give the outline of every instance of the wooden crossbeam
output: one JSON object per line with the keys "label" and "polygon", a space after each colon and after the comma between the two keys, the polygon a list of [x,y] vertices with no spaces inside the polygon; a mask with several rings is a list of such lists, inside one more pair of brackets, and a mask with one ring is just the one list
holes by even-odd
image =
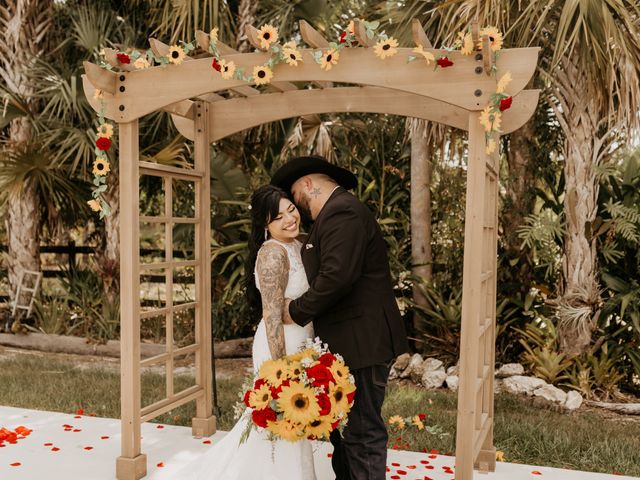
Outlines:
{"label": "wooden crossbeam", "polygon": [[84,60],[83,65],[85,70],[86,76],[93,87],[109,94],[114,95],[116,92],[116,87],[117,77],[116,73],[104,69],[99,66]]}
{"label": "wooden crossbeam", "polygon": [[300,32],[303,39],[305,43],[313,48],[325,48],[329,47],[329,42],[325,39],[323,35],[321,34],[308,23],[304,20],[300,20],[299,25]]}
{"label": "wooden crossbeam", "polygon": [[[468,110],[419,95],[400,92],[380,87],[342,87],[325,90],[301,90],[279,94],[263,94],[259,97],[237,98],[218,103],[211,111],[210,128],[210,141],[217,141],[229,135],[260,124],[298,116],[334,112],[360,112],[393,114],[420,118],[441,123],[464,130],[468,129]],[[519,128],[531,117],[538,103],[539,90],[527,90],[515,95],[512,108],[503,113],[502,133],[509,133]],[[174,124],[180,133],[188,139],[194,140],[194,122],[184,117],[172,116]]]}
{"label": "wooden crossbeam", "polygon": [[414,18],[412,21],[412,36],[414,41],[417,46],[421,46],[426,49],[431,49],[433,47],[426,34],[419,20]]}
{"label": "wooden crossbeam", "polygon": [[[154,38],[150,38],[149,40],[152,51],[157,55],[160,56],[168,55],[170,47],[162,42]],[[235,92],[240,94],[244,96],[259,95],[260,91],[252,87],[246,86],[239,86],[232,89]],[[192,61],[196,59],[186,56],[184,60],[187,61]]]}
{"label": "wooden crossbeam", "polygon": [[367,47],[371,47],[375,45],[375,40],[368,37],[365,26],[363,22],[359,20],[354,20],[354,34],[360,45]]}

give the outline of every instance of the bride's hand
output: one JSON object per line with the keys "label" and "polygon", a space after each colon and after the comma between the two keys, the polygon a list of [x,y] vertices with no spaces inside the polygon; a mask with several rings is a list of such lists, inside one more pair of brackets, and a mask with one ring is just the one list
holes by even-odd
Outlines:
{"label": "bride's hand", "polygon": [[285,298],[285,302],[283,312],[283,324],[287,325],[291,325],[295,323],[291,317],[289,311],[289,306],[292,300],[287,298]]}

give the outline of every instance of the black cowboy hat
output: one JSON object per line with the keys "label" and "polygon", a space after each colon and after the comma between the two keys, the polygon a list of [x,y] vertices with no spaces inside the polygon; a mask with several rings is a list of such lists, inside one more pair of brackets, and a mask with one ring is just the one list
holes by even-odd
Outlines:
{"label": "black cowboy hat", "polygon": [[348,190],[355,188],[357,184],[356,176],[350,171],[330,163],[324,157],[318,156],[302,156],[295,157],[278,169],[271,178],[271,184],[279,187],[289,193],[294,182],[303,176],[316,173],[326,174],[334,180],[341,186]]}

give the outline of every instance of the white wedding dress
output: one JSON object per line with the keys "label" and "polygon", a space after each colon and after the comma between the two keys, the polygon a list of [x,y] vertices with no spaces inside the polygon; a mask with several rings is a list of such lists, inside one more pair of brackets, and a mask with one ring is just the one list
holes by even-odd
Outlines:
{"label": "white wedding dress", "polygon": [[[240,438],[250,417],[251,410],[247,409],[232,429],[203,456],[202,463],[193,480],[316,480],[311,441],[303,440],[294,443],[283,441],[270,442],[265,431],[258,432],[254,428],[245,442],[240,445]],[[290,243],[280,242],[272,239],[266,242],[275,242],[284,247],[288,255],[290,267],[285,297],[293,299],[300,297],[309,287],[301,258],[301,243],[296,240]],[[311,322],[306,326],[284,325],[286,354],[296,353],[307,338],[313,338],[313,328]],[[271,358],[264,323],[261,319],[254,336],[252,356],[254,371],[257,371],[263,362]],[[256,273],[256,286],[260,289],[258,277]]]}

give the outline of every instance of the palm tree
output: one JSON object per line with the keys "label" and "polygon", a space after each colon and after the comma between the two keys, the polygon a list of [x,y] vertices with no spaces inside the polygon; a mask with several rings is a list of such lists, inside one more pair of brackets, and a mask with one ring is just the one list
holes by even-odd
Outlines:
{"label": "palm tree", "polygon": [[436,24],[450,32],[450,37],[475,18],[483,25],[496,25],[506,32],[512,46],[543,46],[539,74],[545,88],[544,97],[564,132],[565,140],[561,149],[564,159],[565,190],[564,205],[566,232],[564,240],[563,272],[557,311],[563,349],[575,355],[587,349],[599,315],[601,302],[596,260],[596,236],[590,231],[597,214],[598,179],[597,168],[610,158],[615,148],[637,133],[639,124],[638,107],[640,72],[640,47],[638,43],[640,8],[636,2],[613,0],[585,2],[554,0],[524,3],[514,0],[452,0],[445,2],[407,1],[395,16],[395,21],[406,21],[410,17],[429,14],[427,25]]}
{"label": "palm tree", "polygon": [[[0,39],[0,76],[6,86],[2,87],[6,96],[16,105],[20,105],[25,113],[33,114],[37,112],[38,105],[34,98],[34,89],[28,78],[28,71],[36,60],[42,53],[47,32],[51,25],[51,1],[21,0],[8,0],[0,9],[0,27],[5,33]],[[26,270],[40,271],[39,242],[40,206],[38,203],[36,179],[27,176],[24,182],[8,192],[7,204],[8,220],[8,272],[12,301],[21,272]],[[2,157],[10,162],[18,163],[37,154],[33,142],[34,133],[31,118],[27,115],[22,115],[9,121],[7,139],[3,142]]]}

